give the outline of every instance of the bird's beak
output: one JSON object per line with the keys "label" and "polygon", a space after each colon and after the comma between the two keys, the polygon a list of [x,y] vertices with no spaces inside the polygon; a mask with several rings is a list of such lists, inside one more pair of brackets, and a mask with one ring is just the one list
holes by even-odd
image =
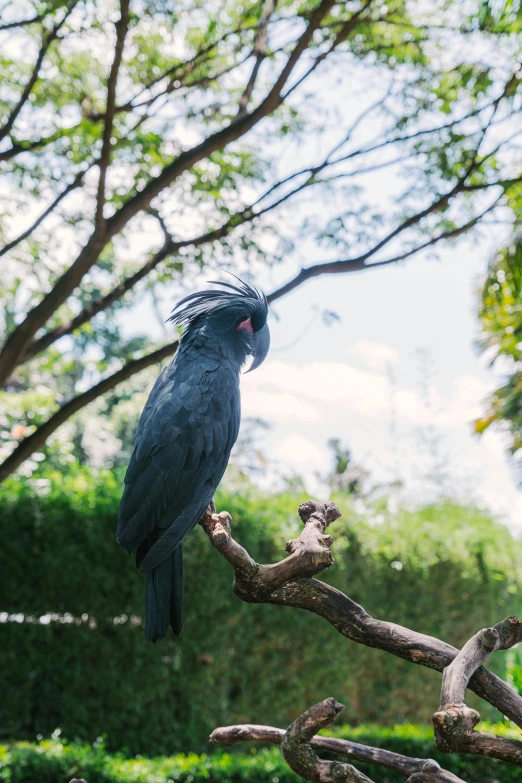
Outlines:
{"label": "bird's beak", "polygon": [[254,333],[252,337],[253,351],[252,349],[253,361],[247,372],[254,370],[262,364],[267,355],[270,345],[270,332],[267,324],[265,324],[259,331]]}

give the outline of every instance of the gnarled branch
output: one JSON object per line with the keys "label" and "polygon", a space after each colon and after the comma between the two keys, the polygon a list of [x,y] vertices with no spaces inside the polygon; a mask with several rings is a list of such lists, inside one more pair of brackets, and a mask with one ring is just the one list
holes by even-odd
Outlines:
{"label": "gnarled branch", "polygon": [[[209,510],[200,521],[211,542],[234,568],[234,593],[243,600],[254,603],[268,603],[299,608],[319,615],[332,624],[341,634],[358,643],[383,650],[413,663],[443,672],[458,655],[456,648],[434,637],[425,635],[399,625],[372,617],[361,606],[337,589],[312,577],[332,565],[333,559],[329,550],[332,539],[324,534],[326,527],[338,517],[339,513],[334,504],[309,501],[298,509],[305,526],[298,539],[287,544],[288,557],[279,563],[268,565],[257,564],[242,546],[233,539],[231,532],[231,518],[227,513],[215,514]],[[480,665],[469,680],[468,687],[522,728],[522,698],[497,676]]]}
{"label": "gnarled branch", "polygon": [[325,783],[371,781],[350,764],[324,760],[318,757],[316,751],[327,752],[350,760],[394,770],[407,776],[407,783],[462,783],[461,779],[440,767],[436,761],[409,757],[386,750],[336,738],[316,736],[316,732],[330,724],[345,707],[332,698],[328,698],[312,707],[296,719],[286,731],[273,727],[247,724],[216,728],[210,736],[210,742],[226,746],[245,741],[252,741],[280,745],[286,761],[295,772],[307,780]]}
{"label": "gnarled branch", "polygon": [[522,764],[522,742],[474,730],[480,719],[479,713],[465,704],[465,692],[470,679],[495,650],[508,649],[522,641],[522,622],[516,617],[509,617],[492,627],[481,630],[470,639],[443,673],[439,710],[433,715],[433,719],[436,746],[443,752],[479,754],[517,764]]}

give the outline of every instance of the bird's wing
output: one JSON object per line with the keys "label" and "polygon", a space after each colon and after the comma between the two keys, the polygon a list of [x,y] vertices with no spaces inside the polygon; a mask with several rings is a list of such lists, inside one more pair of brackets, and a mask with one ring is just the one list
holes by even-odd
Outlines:
{"label": "bird's wing", "polygon": [[[186,354],[181,362],[174,360],[156,382],[139,422],[134,450],[125,479],[125,491],[120,505],[117,539],[128,551],[137,547],[156,528],[168,528],[154,547],[157,553],[166,549],[175,537],[176,528],[181,534],[181,540],[201,516],[223,474],[239,428],[239,403],[238,380],[232,371],[215,360],[199,357],[192,361]],[[199,516],[193,519],[203,501],[206,501]]]}

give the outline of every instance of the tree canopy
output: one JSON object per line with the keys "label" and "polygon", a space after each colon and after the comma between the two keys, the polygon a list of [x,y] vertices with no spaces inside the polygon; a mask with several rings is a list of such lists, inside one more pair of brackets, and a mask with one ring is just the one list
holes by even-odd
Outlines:
{"label": "tree canopy", "polygon": [[[224,0],[179,0],[116,0],[109,2],[25,0],[4,3],[0,10],[0,165],[3,171],[0,255],[5,256],[1,280],[3,349],[0,354],[4,441],[0,481],[36,452],[71,416],[109,392],[112,408],[127,400],[134,375],[176,352],[175,334],[166,334],[162,345],[145,334],[124,338],[120,318],[146,296],[154,300],[165,286],[186,287],[202,271],[228,268],[249,275],[294,255],[311,262],[269,295],[272,303],[315,276],[380,268],[456,239],[486,222],[518,220],[522,202],[522,177],[519,170],[520,40],[521,13],[513,3],[443,2],[420,6],[400,0]],[[375,174],[387,170],[388,193],[375,186]]]}

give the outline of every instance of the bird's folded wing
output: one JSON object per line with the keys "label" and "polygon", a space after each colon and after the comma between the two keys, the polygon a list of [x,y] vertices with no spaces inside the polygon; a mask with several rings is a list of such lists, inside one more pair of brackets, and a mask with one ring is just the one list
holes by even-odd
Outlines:
{"label": "bird's folded wing", "polygon": [[223,473],[239,427],[239,396],[237,392],[237,380],[214,360],[207,359],[194,362],[174,362],[166,368],[155,384],[139,422],[134,450],[125,479],[125,489],[119,511],[117,539],[123,547],[129,551],[137,547],[155,528],[169,527],[179,515],[179,528],[191,528],[186,514],[194,514],[210,492],[211,496]]}
{"label": "bird's folded wing", "polygon": [[200,463],[196,470],[184,470],[177,486],[175,495],[164,516],[168,527],[146,555],[140,565],[140,571],[145,572],[155,567],[174,551],[198,522],[213,496],[227,466],[230,453],[238,434],[239,424],[239,412],[230,411],[226,429],[214,430],[214,448],[206,455],[203,451]]}

